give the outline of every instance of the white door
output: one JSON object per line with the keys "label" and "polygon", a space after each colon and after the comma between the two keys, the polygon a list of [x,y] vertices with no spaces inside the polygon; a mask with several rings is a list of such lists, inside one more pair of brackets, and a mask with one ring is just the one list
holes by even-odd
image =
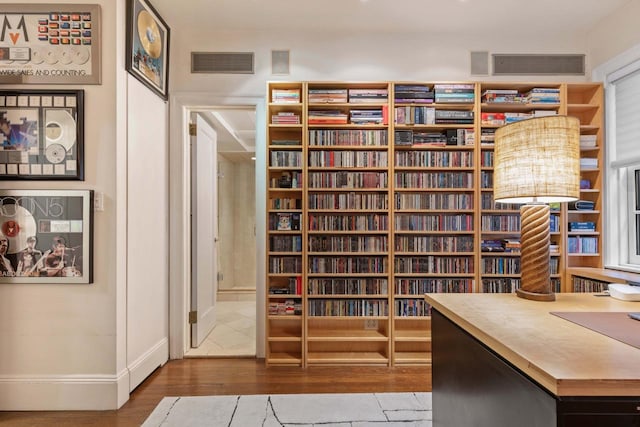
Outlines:
{"label": "white door", "polygon": [[216,312],[217,274],[218,209],[217,200],[217,136],[215,130],[197,114],[196,124],[197,128],[195,141],[192,136],[191,153],[192,166],[191,183],[192,216],[191,221],[192,270],[191,289],[191,310],[195,312],[195,324],[191,319],[191,347],[198,347],[215,326]]}

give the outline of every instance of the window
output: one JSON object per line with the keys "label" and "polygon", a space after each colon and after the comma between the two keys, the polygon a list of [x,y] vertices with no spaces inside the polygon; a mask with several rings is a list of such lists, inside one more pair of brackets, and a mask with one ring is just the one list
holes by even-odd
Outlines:
{"label": "window", "polygon": [[628,212],[628,216],[631,224],[629,236],[630,236],[630,248],[632,249],[629,253],[629,260],[630,264],[640,264],[640,168],[637,167],[627,172],[630,179],[629,178],[628,187],[632,191],[628,191],[629,198],[628,203],[629,208]]}
{"label": "window", "polygon": [[607,199],[606,260],[606,266],[640,272],[640,67],[640,60],[627,66],[608,75],[606,88],[607,92],[606,104],[607,110]]}

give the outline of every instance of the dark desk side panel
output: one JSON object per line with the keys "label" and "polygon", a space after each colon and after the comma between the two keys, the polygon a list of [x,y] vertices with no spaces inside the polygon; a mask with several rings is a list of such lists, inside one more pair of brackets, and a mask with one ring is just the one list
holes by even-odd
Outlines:
{"label": "dark desk side panel", "polygon": [[556,403],[553,397],[481,344],[475,339],[434,309],[432,315],[432,364],[433,402],[433,427],[556,427]]}

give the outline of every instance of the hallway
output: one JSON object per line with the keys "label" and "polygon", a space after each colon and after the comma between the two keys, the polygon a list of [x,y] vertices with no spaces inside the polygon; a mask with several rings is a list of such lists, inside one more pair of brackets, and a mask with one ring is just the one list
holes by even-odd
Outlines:
{"label": "hallway", "polygon": [[256,304],[255,300],[227,301],[218,301],[216,305],[217,309],[216,325],[200,346],[199,348],[192,348],[185,354],[185,358],[196,357],[255,357],[256,353]]}

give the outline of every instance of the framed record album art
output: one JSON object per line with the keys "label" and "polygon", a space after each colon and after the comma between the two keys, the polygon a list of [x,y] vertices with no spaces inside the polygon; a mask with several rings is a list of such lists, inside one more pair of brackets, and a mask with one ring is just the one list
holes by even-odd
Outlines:
{"label": "framed record album art", "polygon": [[83,126],[84,112],[84,90],[0,90],[0,180],[84,180],[84,130]]}
{"label": "framed record album art", "polygon": [[2,27],[0,34],[0,84],[101,84],[101,27],[100,5],[94,4],[35,4],[13,3],[0,6],[0,20]]}
{"label": "framed record album art", "polygon": [[0,190],[0,283],[64,283],[87,284],[93,282],[92,263],[92,253],[93,213],[92,206],[93,190]]}
{"label": "framed record album art", "polygon": [[126,67],[128,72],[157,94],[164,100],[168,100],[168,70],[170,29],[159,14],[147,0],[127,0],[127,18]]}

